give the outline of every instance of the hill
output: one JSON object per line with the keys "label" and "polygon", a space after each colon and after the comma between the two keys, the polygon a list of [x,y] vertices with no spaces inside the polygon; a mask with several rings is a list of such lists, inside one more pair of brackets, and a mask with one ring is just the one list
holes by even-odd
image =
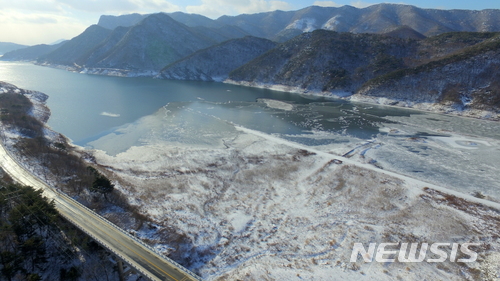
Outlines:
{"label": "hill", "polygon": [[341,33],[323,30],[317,30],[310,33],[305,33],[280,45],[272,50],[230,73],[229,79],[243,84],[256,86],[263,85],[280,85],[291,91],[318,91],[353,92],[367,80],[404,66],[403,58],[409,55],[416,46],[416,41],[410,41],[403,39],[373,34],[361,34]]}
{"label": "hill", "polygon": [[84,60],[87,53],[101,43],[112,31],[97,25],[92,25],[86,29],[83,33],[72,39],[64,43],[57,49],[39,58],[39,63],[46,63],[72,66],[75,64],[80,65],[84,64]]}
{"label": "hill", "polygon": [[433,110],[448,111],[452,110],[459,111],[468,111],[470,115],[480,117],[494,116],[487,112],[500,113],[500,35],[497,34],[491,38],[447,55],[438,56],[433,60],[414,67],[397,70],[369,81],[363,85],[351,99],[355,100],[366,101],[403,106],[408,106]]}
{"label": "hill", "polygon": [[244,38],[230,40],[197,52],[164,68],[158,76],[165,79],[190,80],[215,81],[222,81],[227,78],[231,71],[245,64],[258,56],[275,47],[276,43],[266,39],[258,38],[249,36]]}
{"label": "hill", "polygon": [[443,111],[466,111],[468,115],[485,114],[493,118],[500,112],[500,77],[497,72],[500,67],[500,33],[452,32],[417,40],[386,35],[341,33],[322,30],[317,30],[310,33],[305,33],[282,44],[230,73],[227,82],[257,87],[265,87],[302,93],[333,94],[353,100]]}

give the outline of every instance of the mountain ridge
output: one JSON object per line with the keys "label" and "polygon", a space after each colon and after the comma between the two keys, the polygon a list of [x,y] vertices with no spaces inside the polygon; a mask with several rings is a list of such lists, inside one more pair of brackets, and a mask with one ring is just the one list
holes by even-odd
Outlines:
{"label": "mountain ridge", "polygon": [[90,25],[84,32],[68,41],[55,50],[39,58],[39,63],[47,63],[63,65],[79,65],[83,64],[85,57],[89,51],[94,48],[104,40],[112,31],[103,27],[96,25]]}
{"label": "mountain ridge", "polygon": [[[500,10],[483,10],[479,11],[467,10],[448,10],[424,9],[409,5],[384,3],[374,5],[361,9],[350,6],[334,7],[327,7],[311,6],[295,11],[284,12],[280,11],[261,13],[252,15],[222,16],[217,21],[242,27],[246,31],[253,35],[273,39],[280,32],[272,34],[272,30],[307,32],[317,29],[324,29],[341,32],[362,33],[385,33],[399,26],[405,25],[426,36],[430,36],[453,31],[475,31],[480,32],[500,30]],[[259,19],[259,24],[249,24],[253,17]],[[257,35],[253,34],[253,32],[260,33]],[[279,17],[271,17],[279,14]]]}
{"label": "mountain ridge", "polygon": [[[127,76],[154,76],[164,67],[197,51],[233,38],[241,38],[248,35],[238,28],[221,24],[214,27],[199,26],[191,27],[175,20],[166,13],[149,14],[134,25],[127,27],[117,24],[126,21],[130,18],[121,16],[113,19],[118,21],[108,20],[107,24],[111,26],[118,25],[115,29],[111,30],[99,25],[92,25],[81,34],[70,40],[55,50],[47,54],[40,55],[37,59],[37,63],[44,65],[64,66],[70,70],[96,74]],[[134,15],[133,20],[138,20],[138,15]]]}
{"label": "mountain ridge", "polygon": [[147,17],[137,24],[130,28],[116,45],[98,62],[94,65],[89,65],[89,67],[126,69],[138,71],[158,71],[166,65],[184,57],[200,49],[210,46],[217,42],[210,38],[204,37],[194,33],[189,27],[177,22],[167,15],[163,13],[159,13]]}

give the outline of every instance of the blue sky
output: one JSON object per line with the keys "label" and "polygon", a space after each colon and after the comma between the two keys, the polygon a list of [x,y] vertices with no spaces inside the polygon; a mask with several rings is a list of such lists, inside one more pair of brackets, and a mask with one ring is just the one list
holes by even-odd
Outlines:
{"label": "blue sky", "polygon": [[171,12],[178,11],[201,14],[212,18],[216,18],[222,15],[235,15],[243,13],[252,13],[276,10],[295,10],[314,5],[339,7],[337,6],[349,5],[361,8],[380,3],[392,3],[413,5],[424,8],[481,10],[486,9],[500,9],[500,0],[481,0],[477,1],[455,0],[413,0],[391,1],[361,0],[0,0],[0,42],[11,42],[29,45],[45,43],[51,43],[60,39],[70,39],[79,34],[90,25],[97,22],[101,14],[117,15],[133,13]]}

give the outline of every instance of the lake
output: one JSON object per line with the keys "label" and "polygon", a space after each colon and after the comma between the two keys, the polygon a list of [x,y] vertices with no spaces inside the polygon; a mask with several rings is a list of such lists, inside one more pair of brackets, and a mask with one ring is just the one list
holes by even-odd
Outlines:
{"label": "lake", "polygon": [[[163,80],[148,78],[126,78],[79,74],[59,69],[38,66],[29,63],[9,62],[0,62],[0,79],[21,88],[40,91],[49,96],[47,104],[52,114],[48,123],[54,130],[67,136],[76,144],[83,145],[121,125],[133,122],[144,116],[152,114],[169,103],[184,102],[196,103],[192,106],[203,110],[202,103],[211,108],[210,113],[243,126],[257,129],[270,133],[300,133],[304,130],[318,129],[323,130],[348,130],[351,134],[364,138],[369,138],[379,131],[373,123],[383,121],[380,117],[388,115],[399,116],[409,115],[408,111],[390,108],[373,108],[357,112],[355,116],[336,122],[330,122],[357,108],[351,103],[312,97],[308,98],[296,94],[210,82],[192,82]],[[255,103],[259,99],[270,99],[284,101],[298,106],[314,104],[314,111],[296,110],[292,112],[276,112],[278,119],[268,107],[258,107],[266,103]],[[258,115],[262,110],[267,110],[266,114]],[[361,114],[365,118],[355,118]]]}

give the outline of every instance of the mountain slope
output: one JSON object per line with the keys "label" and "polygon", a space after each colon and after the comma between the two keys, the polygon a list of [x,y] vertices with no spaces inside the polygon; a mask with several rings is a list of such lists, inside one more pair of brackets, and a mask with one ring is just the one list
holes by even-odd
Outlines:
{"label": "mountain slope", "polygon": [[237,16],[223,16],[215,20],[220,23],[239,27],[246,32],[253,36],[266,38],[271,39],[283,29],[293,16],[294,12],[273,11],[275,12],[260,13],[256,14],[244,14]]}
{"label": "mountain slope", "polygon": [[351,99],[356,100],[381,102],[379,98],[383,98],[382,103],[391,103],[396,105],[409,106],[416,104],[425,104],[420,106],[426,106],[442,108],[452,108],[456,110],[482,110],[500,113],[500,34],[492,38],[454,53],[415,67],[400,70],[378,77],[367,82]]}
{"label": "mountain slope", "polygon": [[[199,15],[179,12],[168,14],[163,13],[147,15],[134,14],[119,16],[101,16],[98,25],[91,26],[84,32],[55,50],[38,59],[39,63],[65,65],[80,71],[86,69],[94,73],[107,73],[110,69],[121,76],[125,73],[147,75],[153,75],[166,66],[197,51],[231,39],[244,37],[248,35],[265,38],[279,42],[286,42],[301,34],[320,29],[340,32],[363,33],[379,33],[406,40],[412,39],[416,40],[449,31],[500,31],[500,10],[485,10],[481,11],[421,9],[413,6],[392,4],[380,4],[361,9],[349,6],[337,7],[322,7],[312,6],[296,11],[282,11],[234,16],[223,16],[216,20]],[[363,78],[356,78],[348,83],[354,82],[349,90],[356,88],[358,84],[381,74],[378,72],[373,75],[361,69]],[[402,64],[401,57],[397,57],[393,63]],[[331,74],[324,75],[345,75],[341,73]]]}
{"label": "mountain slope", "polygon": [[[135,71],[159,71],[165,66],[190,54],[196,51],[210,46],[218,42],[217,41],[197,33],[187,26],[177,22],[167,15],[163,13],[155,14],[149,16],[139,23],[130,28],[119,42],[109,50],[103,58],[94,64],[86,65],[88,67],[125,69]],[[96,48],[93,52],[100,52]]]}
{"label": "mountain slope", "polygon": [[248,33],[237,27],[226,25],[219,27],[212,27],[200,26],[192,27],[193,31],[201,36],[205,36],[210,38],[218,43],[232,39],[238,38],[242,38],[249,35]]}
{"label": "mountain slope", "polygon": [[[236,27],[216,23],[212,20],[198,15],[192,15],[181,13],[174,13],[176,17],[186,21],[190,20],[196,23],[213,22],[212,27],[202,26],[190,27],[172,19],[168,14],[159,13],[144,16],[136,14],[125,16],[102,16],[98,25],[91,26],[81,34],[64,44],[59,48],[39,58],[38,62],[42,64],[49,64],[69,66],[78,71],[84,71],[97,74],[109,74],[110,69],[114,75],[123,75],[127,73],[131,75],[153,75],[167,65],[185,57],[196,51],[233,38],[243,37],[248,34]],[[113,30],[107,29],[100,25],[115,27]],[[134,22],[142,18],[140,22],[134,24]]]}
{"label": "mountain slope", "polygon": [[384,35],[341,33],[323,30],[317,30],[310,33],[305,33],[280,45],[248,63],[231,72],[226,82],[250,86],[271,88],[302,93],[312,92],[347,97],[352,100],[414,107],[433,110],[461,112],[465,110],[465,115],[484,114],[494,119],[495,114],[500,113],[500,33],[487,32],[483,33],[459,32],[447,33],[420,40],[402,38]]}
{"label": "mountain slope", "polygon": [[111,30],[102,27],[97,25],[92,25],[81,34],[66,42],[61,46],[52,52],[40,58],[38,62],[43,63],[65,65],[69,65],[71,66],[75,64],[81,65],[85,63],[85,59],[88,55],[88,52],[105,40],[110,34]]}
{"label": "mountain slope", "polygon": [[311,90],[330,91],[353,92],[367,80],[403,66],[403,58],[409,55],[416,46],[415,41],[372,34],[360,34],[340,33],[323,30],[317,30],[310,33],[306,33],[284,43],[272,50],[230,73],[229,79],[236,82],[249,85],[281,85],[291,89],[298,88],[306,91]]}
{"label": "mountain slope", "polygon": [[121,26],[114,29],[106,39],[94,48],[88,52],[86,57],[84,58],[85,66],[91,66],[96,64],[107,56],[108,56],[111,51],[123,38],[129,31],[131,27],[123,27]]}
{"label": "mountain slope", "polygon": [[190,27],[193,28],[194,31],[216,40],[217,42],[221,42],[232,39],[237,38],[241,38],[250,35],[246,32],[238,27],[221,23],[204,16],[196,14],[189,14],[181,12],[168,13],[171,18],[178,22]]}
{"label": "mountain slope", "polygon": [[189,80],[216,81],[221,81],[225,79],[231,71],[248,62],[258,56],[275,47],[276,43],[266,39],[251,37],[246,37],[239,39],[233,39],[197,52],[187,57],[168,66],[161,71],[159,77],[166,79]]}
{"label": "mountain slope", "polygon": [[407,67],[414,67],[431,62],[456,53],[462,52],[464,49],[492,39],[500,35],[500,33],[492,32],[450,32],[427,38],[424,40],[419,41],[417,52],[412,56],[407,58]]}

